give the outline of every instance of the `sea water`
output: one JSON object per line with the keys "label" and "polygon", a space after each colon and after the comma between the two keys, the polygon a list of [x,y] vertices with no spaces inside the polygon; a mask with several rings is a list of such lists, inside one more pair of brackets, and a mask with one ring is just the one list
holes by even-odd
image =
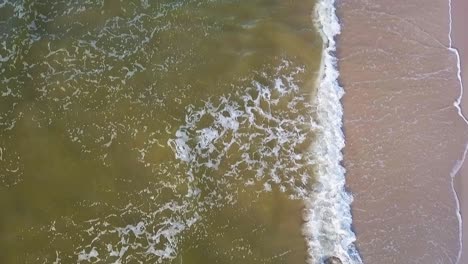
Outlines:
{"label": "sea water", "polygon": [[342,147],[340,91],[332,55],[337,24],[332,1],[322,1],[318,9],[316,1],[233,0],[33,1],[0,1],[0,206],[0,263],[306,263],[319,263],[330,255],[337,255],[347,262],[359,261],[351,244],[355,240],[350,228],[349,204],[352,200],[343,189],[343,170],[340,165]]}

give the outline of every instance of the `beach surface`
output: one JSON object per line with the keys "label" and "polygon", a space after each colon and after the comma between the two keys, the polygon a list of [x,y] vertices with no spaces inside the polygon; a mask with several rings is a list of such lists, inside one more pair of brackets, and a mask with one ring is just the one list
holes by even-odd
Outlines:
{"label": "beach surface", "polygon": [[459,257],[461,241],[459,207],[455,191],[460,178],[453,181],[458,171],[468,138],[467,127],[453,103],[460,97],[460,82],[457,76],[457,55],[449,49],[449,3],[445,0],[432,1],[430,5],[424,0],[394,1],[391,5],[386,1],[348,0],[338,2],[338,11],[342,24],[338,56],[342,83],[346,93],[343,100],[346,143],[344,154],[348,188],[354,194],[353,211],[353,221],[357,237],[357,245],[365,263],[456,263]]}

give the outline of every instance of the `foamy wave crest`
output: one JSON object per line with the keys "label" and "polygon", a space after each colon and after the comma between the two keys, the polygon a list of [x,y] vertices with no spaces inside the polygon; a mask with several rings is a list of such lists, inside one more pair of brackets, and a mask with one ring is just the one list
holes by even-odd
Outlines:
{"label": "foamy wave crest", "polygon": [[311,148],[317,162],[317,181],[310,198],[307,202],[304,214],[305,220],[303,231],[307,241],[309,254],[309,263],[322,263],[327,258],[331,256],[339,257],[345,263],[363,263],[353,243],[357,239],[351,228],[352,218],[349,208],[353,198],[345,189],[345,170],[340,164],[343,158],[341,151],[345,145],[344,136],[341,128],[343,111],[340,100],[344,93],[337,80],[339,74],[336,67],[336,59],[333,55],[336,49],[334,37],[340,33],[340,26],[335,13],[334,0],[321,0],[317,5],[315,10],[317,19],[315,23],[322,36],[325,47],[322,57],[321,77],[319,79],[317,96],[314,100],[317,108],[317,122],[319,126],[316,139]]}

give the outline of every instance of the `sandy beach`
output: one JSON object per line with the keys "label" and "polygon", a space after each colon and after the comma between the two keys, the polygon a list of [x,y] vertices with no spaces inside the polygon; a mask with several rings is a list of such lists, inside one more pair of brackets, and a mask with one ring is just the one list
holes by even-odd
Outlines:
{"label": "sandy beach", "polygon": [[343,100],[344,108],[344,125],[346,140],[344,164],[347,170],[347,185],[354,195],[353,212],[354,225],[358,240],[357,245],[365,263],[456,263],[460,247],[458,207],[454,189],[458,182],[453,183],[451,175],[463,155],[468,137],[466,124],[459,116],[453,104],[459,96],[460,90],[457,74],[457,57],[449,49],[449,6],[446,0],[431,1],[429,5],[425,0],[395,1],[390,5],[387,1],[348,0],[338,2],[338,10],[342,25],[338,56],[342,83],[346,92]]}

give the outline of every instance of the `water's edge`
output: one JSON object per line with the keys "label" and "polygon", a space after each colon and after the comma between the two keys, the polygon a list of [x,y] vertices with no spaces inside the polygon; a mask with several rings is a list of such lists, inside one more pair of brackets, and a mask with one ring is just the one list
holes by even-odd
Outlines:
{"label": "water's edge", "polygon": [[[451,186],[455,201],[456,201],[456,214],[458,219],[459,225],[459,249],[456,263],[459,263],[462,255],[463,243],[463,223],[461,211],[460,201],[460,197],[455,188],[455,178],[462,167],[465,161],[468,150],[468,143],[466,143],[464,152],[462,156],[455,164],[450,174],[451,178]],[[449,45],[448,50],[455,54],[457,61],[457,78],[459,82],[460,91],[459,96],[455,102],[454,101],[454,106],[457,108],[458,114],[463,121],[468,125],[468,120],[464,115],[461,108],[461,104],[464,92],[463,82],[461,75],[461,66],[460,55],[457,49],[453,46],[452,35],[452,29],[453,25],[452,12],[453,11],[452,4],[452,0],[449,0],[448,4],[449,6],[449,34],[448,32]]]}
{"label": "water's edge", "polygon": [[340,35],[340,25],[335,12],[335,0],[321,0],[316,5],[314,12],[314,25],[321,34],[324,45],[320,72],[317,84],[318,89],[314,104],[317,108],[317,117],[318,131],[315,143],[311,146],[311,150],[317,160],[316,170],[317,179],[310,198],[305,205],[303,233],[306,238],[309,258],[308,263],[321,263],[327,258],[333,256],[339,257],[343,262],[349,264],[362,263],[361,258],[354,244],[356,237],[351,228],[352,222],[351,210],[352,196],[345,189],[345,170],[341,163],[343,159],[342,150],[345,145],[344,135],[342,129],[343,108],[340,101],[345,92],[338,82],[337,60],[334,54],[336,50],[335,36]]}

